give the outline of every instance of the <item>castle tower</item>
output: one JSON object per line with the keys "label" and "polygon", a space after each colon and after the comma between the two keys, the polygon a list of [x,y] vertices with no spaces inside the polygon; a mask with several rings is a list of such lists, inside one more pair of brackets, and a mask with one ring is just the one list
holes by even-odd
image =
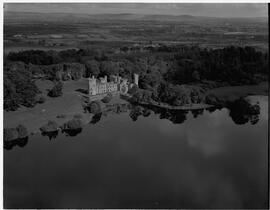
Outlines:
{"label": "castle tower", "polygon": [[95,79],[93,75],[91,79],[89,76],[89,95],[92,96],[97,94],[97,90],[96,77]]}
{"label": "castle tower", "polygon": [[135,83],[138,87],[139,78],[139,75],[135,73],[134,74],[134,85]]}

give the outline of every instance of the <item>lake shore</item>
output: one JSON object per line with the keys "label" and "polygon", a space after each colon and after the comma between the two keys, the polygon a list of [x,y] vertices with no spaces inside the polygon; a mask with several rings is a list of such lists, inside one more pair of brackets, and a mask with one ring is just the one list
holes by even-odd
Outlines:
{"label": "lake shore", "polygon": [[[264,95],[268,96],[269,93],[269,89],[268,82],[262,82],[260,84],[256,85],[231,86],[223,87],[221,87],[212,89],[205,92],[205,98],[211,99],[212,98],[217,99],[222,103],[229,103],[234,101],[240,98],[243,98],[252,95]],[[208,105],[209,103],[211,101],[208,101]],[[206,102],[207,104],[207,99]]]}
{"label": "lake shore", "polygon": [[[30,133],[40,133],[39,129],[50,120],[54,121],[60,126],[69,120],[73,119],[74,115],[80,115],[83,124],[88,124],[91,120],[93,114],[84,111],[82,106],[84,98],[88,96],[78,91],[78,89],[87,89],[88,86],[87,79],[82,79],[78,81],[68,81],[64,82],[63,91],[63,96],[55,98],[46,97],[45,103],[36,105],[35,107],[31,108],[22,107],[15,111],[8,112],[4,111],[4,128],[10,128],[18,126],[20,124],[24,125]],[[268,82],[263,82],[263,83],[256,85],[236,86],[222,87],[209,90],[205,92],[205,97],[214,98],[225,102],[237,100],[241,97],[245,97],[251,95],[268,95]],[[175,107],[165,104],[153,105],[161,108],[183,110],[191,110],[208,108],[216,104],[199,103],[201,104],[193,104]],[[44,95],[48,89],[50,89],[53,85],[52,81],[37,81],[37,85]],[[109,104],[126,102],[124,99],[117,98],[112,100]]]}
{"label": "lake shore", "polygon": [[81,88],[87,88],[88,84],[86,78],[78,81],[68,81],[64,82],[63,89],[63,95],[60,97],[52,98],[48,97],[46,93],[48,89],[52,88],[53,84],[52,82],[47,80],[43,81],[39,80],[36,83],[38,87],[42,92],[46,99],[45,103],[39,104],[32,108],[22,107],[15,111],[4,111],[4,127],[15,127],[19,124],[23,124],[28,130],[30,134],[32,132],[34,133],[39,132],[40,127],[46,124],[49,120],[53,120],[60,126],[69,120],[71,120],[74,116],[80,114],[82,122],[88,122],[91,114],[84,112],[82,104],[85,94],[76,91]]}
{"label": "lake shore", "polygon": [[257,85],[234,86],[227,86],[223,87],[215,88],[208,90],[202,95],[203,101],[204,102],[198,103],[193,103],[185,105],[179,106],[173,106],[165,103],[159,102],[146,103],[142,102],[138,104],[140,105],[145,106],[152,106],[154,107],[167,109],[174,110],[189,110],[204,109],[209,108],[215,106],[226,106],[227,104],[232,102],[240,98],[244,98],[251,95],[264,95],[268,96],[268,84],[267,82],[263,82]]}

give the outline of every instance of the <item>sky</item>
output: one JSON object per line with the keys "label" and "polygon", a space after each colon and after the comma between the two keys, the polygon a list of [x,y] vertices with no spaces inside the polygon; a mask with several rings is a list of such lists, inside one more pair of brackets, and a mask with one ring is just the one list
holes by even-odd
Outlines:
{"label": "sky", "polygon": [[212,17],[268,17],[267,4],[263,3],[195,3],[191,4],[183,3],[4,3],[4,11],[29,12],[52,13],[68,13],[91,14],[115,14],[122,13],[145,14],[179,15],[207,16]]}

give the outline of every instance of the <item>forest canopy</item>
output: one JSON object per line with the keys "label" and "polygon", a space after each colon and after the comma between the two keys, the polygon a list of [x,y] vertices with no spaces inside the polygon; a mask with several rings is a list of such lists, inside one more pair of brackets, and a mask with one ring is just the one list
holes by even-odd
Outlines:
{"label": "forest canopy", "polygon": [[70,49],[57,52],[53,51],[32,50],[10,53],[5,57],[4,64],[4,106],[5,110],[16,110],[20,105],[29,106],[33,106],[35,103],[34,97],[39,92],[34,83],[33,79],[35,75],[40,75],[52,80],[58,80],[77,79],[93,75],[97,77],[106,75],[115,74],[131,79],[134,72],[140,74],[139,88],[147,90],[147,94],[144,92],[137,93],[138,98],[148,98],[150,93],[152,100],[163,101],[172,104],[179,104],[181,99],[177,95],[183,92],[181,85],[199,83],[203,81],[213,81],[230,85],[239,85],[256,84],[263,79],[267,79],[268,69],[268,54],[258,51],[251,47],[228,47],[221,49],[208,49],[195,46],[163,46],[156,48],[151,48],[144,52],[136,52],[116,53],[112,51],[107,51],[88,49]]}

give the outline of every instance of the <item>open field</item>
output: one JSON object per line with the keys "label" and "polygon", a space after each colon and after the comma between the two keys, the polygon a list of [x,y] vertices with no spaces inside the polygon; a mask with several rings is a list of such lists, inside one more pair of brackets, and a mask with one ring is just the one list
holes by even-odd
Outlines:
{"label": "open field", "polygon": [[241,97],[246,97],[250,95],[268,95],[269,91],[269,89],[268,82],[263,82],[257,85],[252,85],[236,86],[222,87],[213,89],[206,92],[205,95],[213,95],[220,99],[224,100],[222,101],[227,101],[231,102]]}
{"label": "open field", "polygon": [[25,46],[25,49],[41,47],[52,49],[62,47],[74,48],[87,47],[94,47],[93,42],[104,42],[104,44],[108,44],[113,41],[118,42],[119,46],[128,42],[155,42],[168,44],[173,43],[195,44],[203,47],[212,48],[217,48],[230,45],[241,46],[251,45],[260,50],[267,51],[268,31],[267,19],[261,18],[215,18],[190,16],[148,15],[141,16],[132,14],[106,15],[86,15],[50,14],[22,13],[7,12],[5,15],[4,29],[5,51],[17,50],[14,46]]}
{"label": "open field", "polygon": [[[15,111],[8,112],[4,111],[4,123],[5,127],[14,127],[19,124],[23,124],[27,127],[30,132],[38,131],[40,127],[48,122],[48,120],[52,120],[56,121],[60,125],[61,125],[68,120],[73,118],[74,114],[80,114],[84,117],[81,119],[85,122],[88,120],[90,120],[89,113],[83,113],[82,100],[83,94],[75,90],[82,88],[87,88],[87,80],[81,80],[79,81],[72,81],[64,82],[63,91],[63,96],[55,98],[51,98],[46,96],[46,102],[42,104],[37,104],[35,107],[31,108],[22,107]],[[48,89],[52,88],[53,84],[51,81],[45,80],[47,81],[37,81],[37,85],[44,95],[46,95]],[[65,118],[57,118],[56,116],[61,114],[65,115]]]}

